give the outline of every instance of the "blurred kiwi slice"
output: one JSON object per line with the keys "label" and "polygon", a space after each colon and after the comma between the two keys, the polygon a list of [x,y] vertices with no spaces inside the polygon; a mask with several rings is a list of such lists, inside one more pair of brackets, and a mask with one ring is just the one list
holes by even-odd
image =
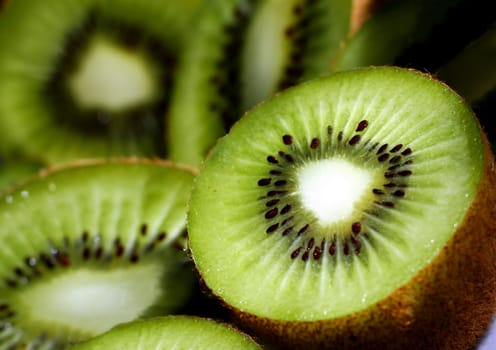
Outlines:
{"label": "blurred kiwi slice", "polygon": [[172,92],[167,131],[171,159],[198,165],[219,136],[223,135],[245,111],[277,91],[309,78],[328,73],[331,68],[331,61],[341,42],[349,31],[351,7],[351,0],[328,1],[312,0],[269,0],[265,1],[249,0],[213,0],[205,3],[198,15],[194,30],[179,63],[177,79]]}
{"label": "blurred kiwi slice", "polygon": [[35,178],[4,194],[0,199],[0,262],[0,348],[64,348],[66,344],[87,339],[108,330],[117,324],[138,318],[177,312],[188,300],[195,282],[191,264],[184,250],[184,232],[187,200],[194,175],[189,169],[166,162],[131,159],[116,159],[107,161],[92,160],[43,171]]}
{"label": "blurred kiwi slice", "polygon": [[42,158],[49,163],[104,156],[125,156],[132,155],[161,156],[166,153],[163,137],[165,107],[168,103],[177,57],[188,37],[191,19],[201,0],[169,1],[148,0],[144,1],[118,0],[111,3],[99,0],[60,1],[56,0],[42,1],[13,1],[3,12],[0,24],[0,135],[5,153],[13,148],[20,148],[30,156]]}
{"label": "blurred kiwi slice", "polygon": [[189,243],[195,263],[207,287],[233,311],[233,315],[239,324],[288,348],[334,348],[401,349],[414,347],[421,349],[467,349],[474,345],[490,323],[496,304],[495,226],[496,202],[494,157],[470,107],[452,90],[429,75],[396,67],[371,67],[338,73],[291,88],[262,103],[247,113],[211,151],[195,183],[188,216]]}
{"label": "blurred kiwi slice", "polygon": [[[420,0],[390,0],[385,2],[365,20],[359,28],[352,33],[342,45],[333,62],[333,71],[340,71],[363,66],[393,64],[411,67],[416,65],[407,59],[413,59],[415,54],[420,54],[414,50],[420,51],[421,44],[428,41],[450,16],[463,2],[467,3],[474,2],[469,0],[442,0],[438,1]],[[425,55],[433,61],[435,57],[429,56],[429,51],[425,49]],[[459,27],[459,21],[464,16],[462,11],[459,19],[454,25]],[[425,69],[425,65],[418,68]],[[437,44],[442,45],[442,41]]]}
{"label": "blurred kiwi slice", "polygon": [[242,350],[247,349],[262,349],[250,337],[227,324],[211,319],[189,316],[172,316],[152,318],[145,320],[139,320],[120,325],[106,333],[83,343],[72,346],[71,350],[123,349],[142,350],[154,349],[158,350],[179,349],[226,349],[237,349]]}

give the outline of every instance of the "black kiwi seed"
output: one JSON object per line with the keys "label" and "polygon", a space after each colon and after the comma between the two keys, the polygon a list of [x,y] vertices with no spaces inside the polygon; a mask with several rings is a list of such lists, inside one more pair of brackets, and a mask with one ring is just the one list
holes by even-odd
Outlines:
{"label": "black kiwi seed", "polygon": [[158,241],[156,242],[160,242],[164,241],[167,236],[167,233],[165,231],[161,231],[157,236],[156,240]]}
{"label": "black kiwi seed", "polygon": [[275,215],[276,217],[278,213],[278,209],[279,208],[275,207],[271,209],[265,213],[265,218],[267,219],[271,219],[275,217]]}
{"label": "black kiwi seed", "polygon": [[267,157],[267,161],[270,163],[277,164],[278,162],[278,161],[274,156],[270,155]]}
{"label": "black kiwi seed", "polygon": [[368,125],[368,121],[367,120],[363,120],[359,122],[355,130],[356,132],[360,132],[365,130],[366,129]]}
{"label": "black kiwi seed", "polygon": [[334,237],[329,247],[328,251],[331,256],[334,256],[336,253],[336,238]]}
{"label": "black kiwi seed", "polygon": [[258,181],[258,185],[261,186],[266,186],[270,184],[272,179],[270,178],[263,178]]}
{"label": "black kiwi seed", "polygon": [[392,153],[398,152],[403,146],[402,144],[399,144],[395,146],[389,151]]}
{"label": "black kiwi seed", "polygon": [[267,228],[266,233],[271,233],[275,232],[278,228],[279,227],[279,223],[276,223],[272,225]]}
{"label": "black kiwi seed", "polygon": [[143,223],[140,228],[140,231],[141,235],[145,236],[147,233],[148,228],[146,224],[147,223]]}
{"label": "black kiwi seed", "polygon": [[351,229],[352,227],[352,231],[355,235],[356,234],[360,233],[361,229],[361,223],[359,222],[355,222],[354,224],[353,222]]}
{"label": "black kiwi seed", "polygon": [[392,157],[389,161],[391,164],[395,164],[401,161],[402,157],[400,156],[396,156]]}
{"label": "black kiwi seed", "polygon": [[307,250],[305,250],[301,257],[302,261],[307,261],[309,257],[309,251]]}
{"label": "black kiwi seed", "polygon": [[349,245],[347,241],[344,241],[343,246],[343,252],[345,256],[348,256],[350,252],[349,247]]}
{"label": "black kiwi seed", "polygon": [[360,142],[361,138],[360,135],[354,135],[348,142],[349,145],[355,145]]}
{"label": "black kiwi seed", "polygon": [[292,226],[287,228],[282,232],[282,236],[286,236],[290,234],[294,231],[294,227]]}
{"label": "black kiwi seed", "polygon": [[383,153],[378,157],[378,161],[381,162],[383,162],[387,160],[388,160],[389,156],[389,154],[387,153]]}
{"label": "black kiwi seed", "polygon": [[291,253],[291,258],[294,259],[296,259],[300,253],[300,251],[303,249],[300,247],[296,249]]}
{"label": "black kiwi seed", "polygon": [[319,146],[320,142],[319,138],[314,138],[311,140],[310,147],[311,149],[315,149]]}
{"label": "black kiwi seed", "polygon": [[292,144],[292,136],[290,135],[285,135],[281,138],[283,139],[283,143],[286,145],[288,145]]}
{"label": "black kiwi seed", "polygon": [[277,204],[278,202],[279,204],[280,199],[275,198],[277,199],[272,199],[266,202],[266,205],[267,207],[271,207]]}
{"label": "black kiwi seed", "polygon": [[303,234],[309,229],[310,225],[308,224],[305,225],[301,228],[300,229],[298,232],[298,235],[302,235]]}
{"label": "black kiwi seed", "polygon": [[314,260],[319,260],[322,254],[322,249],[320,247],[316,247],[313,252],[313,256]]}
{"label": "black kiwi seed", "polygon": [[377,151],[377,155],[380,155],[381,154],[387,149],[388,145],[389,144],[383,144]]}
{"label": "black kiwi seed", "polygon": [[286,204],[281,210],[281,215],[287,214],[288,213],[291,211],[292,207],[290,204]]}

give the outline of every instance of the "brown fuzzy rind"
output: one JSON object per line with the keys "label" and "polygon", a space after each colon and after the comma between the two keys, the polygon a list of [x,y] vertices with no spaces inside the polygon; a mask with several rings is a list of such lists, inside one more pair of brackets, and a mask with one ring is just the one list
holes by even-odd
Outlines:
{"label": "brown fuzzy rind", "polygon": [[457,231],[429,265],[424,268],[410,281],[383,300],[359,312],[340,318],[311,322],[305,322],[274,320],[235,310],[233,318],[243,329],[267,339],[287,349],[384,349],[463,350],[474,348],[488,328],[496,308],[496,167],[493,155],[486,138],[484,138],[485,147],[483,172],[475,198]]}

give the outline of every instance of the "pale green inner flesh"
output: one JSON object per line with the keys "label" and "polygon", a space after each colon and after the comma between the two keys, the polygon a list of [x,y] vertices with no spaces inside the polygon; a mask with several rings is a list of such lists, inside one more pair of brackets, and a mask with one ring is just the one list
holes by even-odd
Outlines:
{"label": "pale green inner flesh", "polygon": [[39,329],[45,327],[51,329],[57,329],[59,334],[75,332],[89,337],[107,330],[119,323],[130,321],[143,314],[149,306],[157,302],[162,295],[160,282],[163,274],[163,268],[157,260],[156,262],[127,267],[122,267],[107,271],[81,268],[69,271],[57,277],[33,285],[31,289],[25,289],[12,295],[12,308],[16,310],[26,310],[24,317],[19,319],[18,327],[26,329]]}
{"label": "pale green inner flesh", "polygon": [[[231,130],[230,135],[223,139],[207,161],[192,196],[188,227],[192,252],[205,281],[214,293],[236,308],[262,316],[288,320],[315,320],[336,317],[361,310],[377,302],[405,283],[431,261],[460,225],[475,193],[481,173],[483,154],[480,132],[471,112],[460,98],[443,86],[415,73],[401,70],[378,68],[341,74],[292,89],[255,109]],[[368,195],[372,198],[355,206],[362,209],[361,249],[359,254],[344,255],[342,246],[337,246],[335,254],[323,253],[319,259],[302,260],[302,254],[293,260],[290,255],[297,247],[306,244],[304,236],[317,232],[328,238],[343,228],[348,236],[351,228],[323,222],[314,215],[301,215],[312,211],[294,209],[291,213],[300,228],[308,220],[310,228],[306,234],[282,236],[281,230],[266,234],[271,224],[283,225],[283,214],[267,220],[266,190],[256,183],[278,167],[266,161],[269,155],[277,156],[279,151],[292,152],[295,159],[300,155],[295,149],[305,149],[308,156],[306,160],[287,165],[279,156],[279,161],[292,175],[308,164],[323,159],[347,159],[349,163],[371,174],[371,184],[386,184],[391,179],[381,178],[390,164],[378,163],[376,151],[382,144],[389,144],[388,150],[401,143],[403,151],[410,147],[412,153],[401,158],[413,163],[402,168],[412,172],[400,180],[407,186],[402,197]],[[289,194],[281,198],[298,203],[301,199],[294,175],[287,178]],[[369,124],[362,132],[356,132],[357,125],[365,119]],[[281,138],[287,134],[294,138],[291,146],[285,145]],[[316,136],[322,145],[313,150],[308,147]],[[347,143],[356,134],[362,137],[354,147]],[[379,204],[382,200],[395,202],[392,208]],[[341,130],[345,138],[339,143],[337,136]],[[328,240],[322,250],[328,252],[331,244]],[[329,125],[333,130],[332,136],[327,133]]]}
{"label": "pale green inner flesh", "polygon": [[211,320],[185,316],[169,316],[124,324],[99,337],[93,339],[72,348],[76,350],[93,349],[97,347],[103,349],[130,349],[134,350],[163,349],[190,349],[260,349],[249,337],[228,326]]}
{"label": "pale green inner flesh", "polygon": [[[170,166],[147,163],[127,164],[112,163],[71,168],[59,171],[31,182],[0,198],[0,277],[0,305],[6,305],[16,314],[12,317],[5,317],[9,312],[0,313],[0,325],[11,325],[26,339],[33,339],[43,333],[50,337],[65,339],[83,339],[101,333],[116,324],[149,314],[173,312],[188,299],[194,277],[185,264],[186,256],[171,246],[181,235],[185,226],[186,204],[194,175],[188,171]],[[55,250],[67,255],[67,267],[53,259],[55,267],[49,268],[42,260],[40,254],[50,255]],[[37,276],[25,261],[29,259],[37,262],[34,268],[40,272]],[[116,238],[122,243],[120,256],[117,252]],[[16,268],[22,269],[24,278],[16,273]],[[16,287],[9,286],[8,280],[16,282]],[[101,247],[101,255],[97,257],[97,247]],[[88,258],[84,253],[85,247],[89,248]],[[136,253],[138,258],[132,261]],[[152,243],[153,249],[147,248]]]}
{"label": "pale green inner flesh", "polygon": [[69,81],[69,88],[75,100],[83,108],[103,110],[111,112],[117,112],[149,103],[157,98],[158,89],[152,62],[139,51],[135,52],[125,49],[103,37],[95,37],[85,52],[79,65]]}

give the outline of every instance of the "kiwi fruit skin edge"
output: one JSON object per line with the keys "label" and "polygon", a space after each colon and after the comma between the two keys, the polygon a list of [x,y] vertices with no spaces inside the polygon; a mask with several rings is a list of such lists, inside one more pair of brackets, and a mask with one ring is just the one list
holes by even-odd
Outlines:
{"label": "kiwi fruit skin edge", "polygon": [[[460,224],[451,237],[433,259],[413,277],[382,300],[362,310],[332,319],[312,321],[289,321],[260,316],[238,309],[221,300],[224,305],[231,310],[232,320],[243,329],[285,349],[469,349],[475,346],[487,329],[496,309],[496,263],[494,259],[496,251],[496,225],[493,219],[496,215],[496,193],[493,188],[496,181],[496,164],[487,138],[478,124],[483,145],[483,166],[476,193]],[[428,79],[435,80],[432,76],[424,74]]]}
{"label": "kiwi fruit skin edge", "polygon": [[207,348],[224,349],[254,349],[262,349],[250,336],[241,332],[232,326],[211,318],[182,315],[170,315],[132,321],[118,325],[104,334],[70,347],[71,350],[126,349],[192,349],[203,349]]}

